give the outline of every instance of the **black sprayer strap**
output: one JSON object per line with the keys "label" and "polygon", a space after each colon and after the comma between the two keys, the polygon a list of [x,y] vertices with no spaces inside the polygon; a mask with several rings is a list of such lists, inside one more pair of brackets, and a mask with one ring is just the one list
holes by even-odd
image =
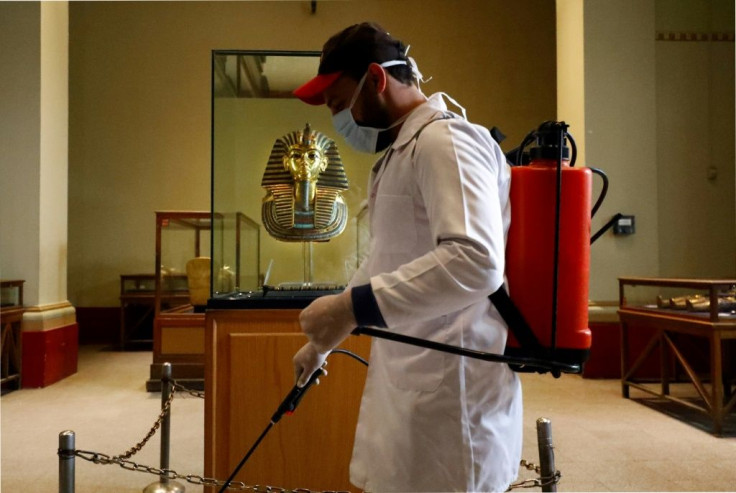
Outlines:
{"label": "black sprayer strap", "polygon": [[[523,350],[529,354],[539,357],[548,357],[547,352],[541,344],[521,313],[511,299],[505,289],[502,285],[497,291],[488,296],[494,305],[512,333],[521,346]],[[446,111],[439,116],[430,120],[422,125],[415,133],[410,140],[416,142],[421,132],[430,124],[436,121],[448,119],[457,118],[453,113]],[[492,131],[492,137],[499,142],[506,137],[494,127],[495,132]],[[416,148],[415,146],[411,154],[413,160]]]}
{"label": "black sprayer strap", "polygon": [[570,364],[565,362],[553,361],[548,358],[540,358],[532,356],[524,356],[489,353],[419,338],[383,329],[378,329],[370,327],[357,327],[352,331],[352,335],[366,335],[372,337],[406,344],[419,347],[490,362],[498,362],[519,367],[530,367],[536,369],[542,369],[553,372],[580,373],[580,365]]}
{"label": "black sprayer strap", "polygon": [[517,307],[510,298],[503,285],[499,289],[490,295],[489,298],[522,348],[530,350],[534,353],[543,351],[541,344]]}

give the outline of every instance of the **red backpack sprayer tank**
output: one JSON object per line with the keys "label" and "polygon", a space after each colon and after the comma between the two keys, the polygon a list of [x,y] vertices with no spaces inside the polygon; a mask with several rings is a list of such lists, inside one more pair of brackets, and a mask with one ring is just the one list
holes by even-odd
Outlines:
{"label": "red backpack sprayer tank", "polygon": [[[512,356],[535,356],[581,367],[588,357],[592,341],[588,321],[588,292],[590,268],[591,220],[604,198],[607,188],[607,177],[596,168],[574,167],[578,150],[565,122],[545,122],[526,136],[519,148],[510,153],[513,160],[510,196],[511,220],[506,252],[506,271],[511,299],[523,320],[515,316],[510,320],[501,312],[510,328],[506,354]],[[592,177],[594,173],[602,177],[604,185],[596,204],[592,207]],[[524,150],[530,144],[534,144],[525,155]]]}

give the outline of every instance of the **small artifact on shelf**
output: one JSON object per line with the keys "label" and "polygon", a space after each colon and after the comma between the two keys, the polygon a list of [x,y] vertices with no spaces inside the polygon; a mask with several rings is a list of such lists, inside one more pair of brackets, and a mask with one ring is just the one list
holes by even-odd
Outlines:
{"label": "small artifact on shelf", "polygon": [[[718,301],[718,312],[730,312],[736,310],[736,297],[732,296],[719,296]],[[696,301],[687,300],[686,304],[689,311],[698,312],[706,312],[710,311],[710,301],[708,298],[704,298]]]}
{"label": "small artifact on shelf", "polygon": [[190,301],[193,306],[202,306],[206,305],[210,292],[210,275],[211,261],[210,257],[196,257],[188,261],[186,265],[187,279]]}
{"label": "small artifact on shelf", "polygon": [[688,306],[688,302],[693,303],[698,303],[704,300],[707,301],[706,297],[697,293],[696,295],[690,295],[668,298],[660,296],[657,297],[657,304],[658,308],[667,308],[681,310],[685,310]]}

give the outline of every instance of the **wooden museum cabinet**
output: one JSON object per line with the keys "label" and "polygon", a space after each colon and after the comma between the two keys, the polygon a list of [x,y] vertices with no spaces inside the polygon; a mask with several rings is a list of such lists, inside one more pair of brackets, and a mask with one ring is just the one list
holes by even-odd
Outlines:
{"label": "wooden museum cabinet", "polygon": [[[299,309],[254,309],[250,310],[207,310],[205,380],[205,476],[221,479],[227,478],[269,423],[271,417],[294,384],[292,357],[307,340],[298,327]],[[349,466],[360,401],[367,370],[365,366],[344,354],[332,354],[328,359],[328,375],[321,378],[319,384],[310,388],[293,415],[286,415],[272,428],[235,479],[250,485],[259,484],[291,489],[304,488],[315,490],[355,490],[348,481]],[[370,347],[370,337],[350,336],[341,346],[367,359]]]}

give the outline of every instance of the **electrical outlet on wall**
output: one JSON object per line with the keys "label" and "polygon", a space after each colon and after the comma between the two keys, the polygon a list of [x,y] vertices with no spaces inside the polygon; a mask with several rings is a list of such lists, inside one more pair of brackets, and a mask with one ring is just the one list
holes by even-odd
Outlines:
{"label": "electrical outlet on wall", "polygon": [[629,235],[635,233],[635,215],[621,215],[614,224],[613,229],[613,233],[616,235]]}

